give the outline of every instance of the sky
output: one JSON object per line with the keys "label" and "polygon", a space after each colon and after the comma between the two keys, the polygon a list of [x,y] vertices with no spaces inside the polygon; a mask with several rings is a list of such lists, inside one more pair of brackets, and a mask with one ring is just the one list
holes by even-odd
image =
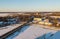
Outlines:
{"label": "sky", "polygon": [[37,11],[60,11],[60,0],[0,0],[0,12],[15,12],[26,11],[30,12],[31,11],[35,12],[34,11],[36,12]]}

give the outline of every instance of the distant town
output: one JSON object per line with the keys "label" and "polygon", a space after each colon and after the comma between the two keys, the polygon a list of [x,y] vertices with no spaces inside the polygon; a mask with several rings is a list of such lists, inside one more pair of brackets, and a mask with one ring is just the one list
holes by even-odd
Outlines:
{"label": "distant town", "polygon": [[[54,27],[60,27],[60,12],[0,12],[0,14],[2,14],[2,15],[0,15],[0,18],[4,17],[3,18],[7,18],[12,16],[14,18],[14,17],[19,17],[19,18],[21,21],[27,21],[27,20],[30,20],[30,18],[31,16],[34,16],[34,21],[38,21],[39,24],[45,24],[45,25],[54,26]],[[5,20],[5,19],[2,19]],[[2,20],[0,19],[0,20]],[[4,14],[4,15],[3,14]]]}

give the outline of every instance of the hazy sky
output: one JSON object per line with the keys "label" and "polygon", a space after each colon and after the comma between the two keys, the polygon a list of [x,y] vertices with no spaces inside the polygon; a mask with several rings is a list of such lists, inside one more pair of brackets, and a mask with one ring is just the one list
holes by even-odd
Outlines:
{"label": "hazy sky", "polygon": [[60,11],[60,0],[0,0],[0,11]]}

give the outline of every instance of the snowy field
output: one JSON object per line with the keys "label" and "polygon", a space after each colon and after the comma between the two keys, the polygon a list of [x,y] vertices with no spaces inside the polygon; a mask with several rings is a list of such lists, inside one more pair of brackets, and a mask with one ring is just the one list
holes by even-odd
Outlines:
{"label": "snowy field", "polygon": [[16,24],[4,27],[1,27],[0,30],[0,36],[1,36],[6,33],[18,27],[24,23],[20,23],[22,24]]}
{"label": "snowy field", "polygon": [[0,17],[4,17],[9,15],[9,13],[0,13]]}
{"label": "snowy field", "polygon": [[31,25],[23,32],[14,37],[13,39],[37,39],[39,37],[43,36],[45,34],[51,34],[49,35],[56,33],[57,31],[44,28],[40,27],[40,25],[33,24]]}
{"label": "snowy field", "polygon": [[0,13],[0,17],[10,16],[14,16],[12,15],[16,14],[14,15],[19,14],[24,14],[22,13]]}

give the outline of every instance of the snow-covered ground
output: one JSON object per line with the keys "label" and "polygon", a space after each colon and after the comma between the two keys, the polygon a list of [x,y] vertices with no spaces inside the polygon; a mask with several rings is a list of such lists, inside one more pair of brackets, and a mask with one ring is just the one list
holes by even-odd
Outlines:
{"label": "snow-covered ground", "polygon": [[24,13],[0,13],[0,17],[11,16],[13,16],[15,14],[15,15],[19,14],[23,14]]}
{"label": "snow-covered ground", "polygon": [[6,33],[18,27],[24,23],[20,23],[22,24],[16,24],[4,27],[1,27],[0,30],[0,36],[1,36]]}
{"label": "snow-covered ground", "polygon": [[[38,25],[38,24],[32,24],[32,25],[30,25],[30,27],[23,32],[18,35],[14,39],[37,39],[39,37],[43,36],[44,34],[47,34],[46,37],[49,33],[52,33],[53,34],[53,33],[56,33],[57,31],[40,27],[41,25]],[[48,34],[47,33],[48,33]]]}
{"label": "snow-covered ground", "polygon": [[[60,38],[59,36],[60,34],[60,30],[58,33],[57,30],[54,30],[42,27],[40,27],[44,25],[33,24],[31,25],[29,25],[25,26],[21,29],[16,32],[10,36],[5,39],[56,39]],[[8,26],[7,29],[1,29],[0,31],[0,35],[4,34],[5,33],[10,30],[15,28],[19,26],[16,26],[21,24],[16,24],[18,25],[14,25],[14,27],[12,26]],[[3,31],[2,32],[2,30],[3,30]]]}
{"label": "snow-covered ground", "polygon": [[4,13],[0,13],[0,17],[8,16],[10,14],[5,13],[4,15]]}

